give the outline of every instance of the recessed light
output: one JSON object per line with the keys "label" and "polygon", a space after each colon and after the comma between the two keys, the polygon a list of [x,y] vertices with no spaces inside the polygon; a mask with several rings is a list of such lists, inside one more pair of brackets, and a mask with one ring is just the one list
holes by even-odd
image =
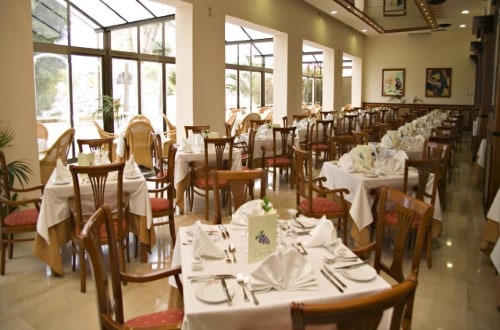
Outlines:
{"label": "recessed light", "polygon": [[338,12],[336,10],[332,10],[331,13],[333,15],[337,14]]}
{"label": "recessed light", "polygon": [[362,32],[365,33],[367,32],[367,29],[363,29]]}
{"label": "recessed light", "polygon": [[469,10],[463,10],[462,9],[461,14],[467,15],[465,14],[469,14]]}
{"label": "recessed light", "polygon": [[466,24],[460,24],[459,27],[461,28],[465,28],[466,26]]}

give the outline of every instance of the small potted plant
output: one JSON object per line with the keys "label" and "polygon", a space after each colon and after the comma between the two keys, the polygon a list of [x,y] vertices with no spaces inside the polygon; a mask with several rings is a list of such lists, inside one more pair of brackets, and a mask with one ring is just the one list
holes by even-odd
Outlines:
{"label": "small potted plant", "polygon": [[[27,162],[16,160],[7,164],[7,168],[9,183],[10,188],[12,188],[16,179],[20,183],[23,188],[24,184],[28,182],[32,173],[32,170]],[[4,149],[5,147],[10,146],[14,138],[14,132],[10,127],[6,126],[0,126],[0,150]],[[0,171],[0,175],[4,175],[1,173]],[[15,198],[15,196],[12,197]]]}
{"label": "small potted plant", "polygon": [[102,95],[102,106],[97,109],[94,113],[94,117],[102,117],[104,121],[110,120],[114,122],[116,121],[118,128],[120,125],[120,120],[124,118],[124,115],[120,111],[121,106],[120,99],[114,99],[108,95]]}

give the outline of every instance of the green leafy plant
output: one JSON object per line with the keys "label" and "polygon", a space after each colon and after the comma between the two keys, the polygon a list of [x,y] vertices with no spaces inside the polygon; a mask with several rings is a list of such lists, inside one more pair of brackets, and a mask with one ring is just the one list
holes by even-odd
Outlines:
{"label": "green leafy plant", "polygon": [[272,204],[270,202],[269,198],[266,196],[265,195],[262,199],[263,203],[262,207],[265,212],[269,212],[272,208]]}
{"label": "green leafy plant", "polygon": [[93,115],[96,117],[102,116],[103,120],[109,120],[122,119],[124,115],[120,113],[121,104],[119,99],[114,99],[108,95],[102,95],[102,106],[95,111]]}
{"label": "green leafy plant", "polygon": [[[24,184],[29,182],[30,175],[32,174],[32,170],[27,162],[16,160],[7,164],[7,171],[9,183],[9,187],[12,188],[16,180],[24,187]],[[0,126],[0,151],[7,147],[12,145],[11,144],[14,139],[14,133],[12,129],[8,126]],[[0,174],[3,175],[3,174],[0,169]]]}

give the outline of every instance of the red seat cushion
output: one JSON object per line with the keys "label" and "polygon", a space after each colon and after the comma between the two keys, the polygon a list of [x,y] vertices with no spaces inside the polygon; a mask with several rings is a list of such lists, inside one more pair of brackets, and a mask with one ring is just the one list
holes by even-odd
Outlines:
{"label": "red seat cushion", "polygon": [[344,211],[342,207],[336,202],[326,198],[322,197],[316,197],[312,199],[312,210],[308,210],[308,201],[309,200],[305,199],[300,202],[299,207],[304,210],[317,214],[324,214],[339,213]]}
{"label": "red seat cushion", "polygon": [[[385,212],[385,219],[388,224],[395,226],[397,222],[397,208],[393,208]],[[412,223],[412,228],[418,228],[419,224],[420,224],[421,218],[419,214],[416,214],[416,215]]]}
{"label": "red seat cushion", "polygon": [[39,213],[36,209],[27,209],[25,210],[21,210],[13,212],[4,219],[5,226],[13,227],[24,226],[31,226],[36,225]]}
{"label": "red seat cushion", "polygon": [[311,145],[311,149],[315,151],[321,150],[322,151],[328,151],[330,148],[330,146],[326,144],[318,143]]}
{"label": "red seat cushion", "polygon": [[[199,177],[195,179],[194,185],[198,187],[202,187],[204,188],[206,186],[211,187],[213,186],[213,182],[212,177],[209,177],[208,180],[206,178],[202,177]],[[220,180],[219,182],[219,186],[226,186],[227,184],[227,180]]]}
{"label": "red seat cushion", "polygon": [[144,327],[164,326],[169,325],[181,324],[184,316],[183,311],[179,309],[171,309],[173,310],[162,311],[154,313],[139,316],[131,319],[124,323],[126,326],[139,328]]}
{"label": "red seat cushion", "polygon": [[289,158],[279,157],[281,158],[276,158],[276,162],[274,162],[274,158],[266,158],[263,163],[269,167],[273,167],[275,166],[282,167],[289,166],[291,165],[291,161]]}
{"label": "red seat cushion", "polygon": [[158,212],[167,211],[172,209],[171,205],[172,205],[169,200],[164,198],[160,198],[152,197],[151,199],[150,197],[151,204],[151,208],[153,213]]}

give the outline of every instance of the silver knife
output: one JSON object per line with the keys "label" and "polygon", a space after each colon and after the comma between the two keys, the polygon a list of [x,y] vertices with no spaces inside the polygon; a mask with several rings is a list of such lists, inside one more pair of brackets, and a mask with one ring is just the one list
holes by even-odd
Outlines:
{"label": "silver knife", "polygon": [[216,274],[212,275],[204,275],[188,276],[187,279],[193,281],[201,281],[215,279],[219,279],[223,278],[227,279],[232,278],[236,278],[236,276],[231,274]]}
{"label": "silver knife", "polygon": [[344,266],[336,267],[332,268],[335,269],[347,269],[360,267],[367,264],[366,262],[359,262],[361,263],[352,264]]}
{"label": "silver knife", "polygon": [[221,278],[221,282],[223,289],[224,290],[228,300],[228,304],[230,304],[231,306],[232,298],[228,290],[227,284],[226,283],[225,278]]}
{"label": "silver knife", "polygon": [[322,269],[320,271],[327,280],[331,283],[342,293],[344,292],[342,288],[335,282],[334,282],[332,278],[330,278],[326,272]]}
{"label": "silver knife", "polygon": [[346,284],[341,281],[334,273],[325,266],[323,266],[323,269],[333,278],[344,288],[347,288]]}

